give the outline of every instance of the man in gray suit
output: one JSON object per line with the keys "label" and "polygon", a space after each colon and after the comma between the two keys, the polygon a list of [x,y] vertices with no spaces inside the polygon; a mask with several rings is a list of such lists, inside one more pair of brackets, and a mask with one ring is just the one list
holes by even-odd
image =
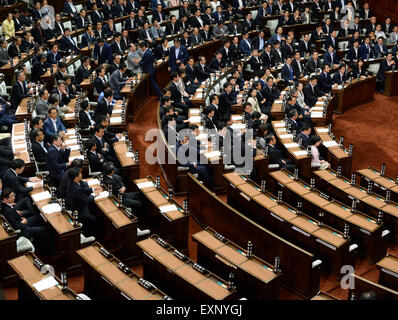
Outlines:
{"label": "man in gray suit", "polygon": [[213,34],[215,38],[219,39],[224,37],[228,35],[229,34],[228,29],[223,23],[221,20],[218,24],[213,27]]}
{"label": "man in gray suit", "polygon": [[155,40],[156,39],[163,38],[165,34],[163,30],[161,28],[157,19],[154,19],[153,24],[150,28],[150,30]]}
{"label": "man in gray suit", "polygon": [[123,63],[124,64],[120,64],[119,69],[114,71],[111,75],[110,78],[109,83],[111,88],[114,92],[114,98],[117,100],[121,100],[122,98],[120,94],[121,89],[127,84],[131,81],[130,80],[129,78],[125,78],[123,77],[126,72],[127,68],[127,66]]}
{"label": "man in gray suit", "polygon": [[9,57],[7,49],[7,42],[3,37],[0,41],[0,68],[9,62]]}
{"label": "man in gray suit", "polygon": [[130,46],[128,53],[127,60],[127,65],[129,70],[135,75],[141,73],[141,68],[139,64],[141,57],[137,50],[136,45],[133,43],[131,43]]}
{"label": "man in gray suit", "polygon": [[37,100],[35,105],[35,109],[37,116],[44,120],[47,116],[50,105],[48,101],[49,95],[49,93],[47,89],[42,89],[39,94],[39,98]]}

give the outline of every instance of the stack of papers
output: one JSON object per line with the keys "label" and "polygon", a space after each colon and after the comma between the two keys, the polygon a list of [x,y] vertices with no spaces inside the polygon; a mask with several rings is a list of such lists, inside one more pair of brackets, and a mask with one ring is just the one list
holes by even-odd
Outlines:
{"label": "stack of papers", "polygon": [[66,135],[75,135],[75,133],[76,133],[74,128],[70,128],[72,129],[67,129]]}
{"label": "stack of papers", "polygon": [[285,134],[278,136],[282,139],[287,139],[291,138],[292,139],[293,138],[293,134]]}
{"label": "stack of papers", "polygon": [[122,121],[122,117],[111,117],[110,120],[111,125],[113,123],[121,123]]}
{"label": "stack of papers", "polygon": [[130,152],[127,152],[125,153],[126,157],[134,158],[134,153]]}
{"label": "stack of papers", "polygon": [[189,119],[190,122],[196,123],[200,123],[201,119],[201,117],[199,116],[191,116]]}
{"label": "stack of papers", "polygon": [[193,115],[199,115],[200,113],[200,109],[194,108],[196,109],[190,109],[190,114]]}
{"label": "stack of papers", "polygon": [[61,212],[61,206],[57,203],[53,203],[42,207],[43,212],[47,214],[51,214],[57,212]]}
{"label": "stack of papers", "polygon": [[338,143],[336,141],[332,140],[330,141],[324,141],[323,144],[325,147],[330,148],[328,147],[338,146]]}
{"label": "stack of papers", "polygon": [[121,114],[122,113],[122,109],[113,109],[112,114]]}
{"label": "stack of papers", "polygon": [[78,145],[74,145],[70,146],[71,151],[75,150],[79,150],[80,148],[80,146]]}
{"label": "stack of papers", "polygon": [[109,197],[109,192],[107,191],[103,191],[102,193],[101,191],[99,195],[94,198],[96,199],[100,199]]}
{"label": "stack of papers", "polygon": [[290,143],[283,145],[288,149],[294,148],[298,148],[300,146],[296,143]]}
{"label": "stack of papers", "polygon": [[285,125],[284,121],[282,122],[273,123],[275,124],[273,125],[277,128],[285,127]]}
{"label": "stack of papers", "polygon": [[40,186],[43,186],[43,181],[42,180],[39,182],[28,182],[26,183],[27,187],[32,187],[37,184],[40,184]]}
{"label": "stack of papers", "polygon": [[57,280],[52,276],[49,276],[33,284],[33,287],[39,292],[50,288],[55,286],[59,284]]}
{"label": "stack of papers", "polygon": [[311,112],[311,118],[321,118],[323,117],[323,113],[321,112]]}
{"label": "stack of papers", "polygon": [[101,182],[97,179],[91,179],[87,181],[88,186],[97,185],[101,184],[99,183]]}
{"label": "stack of papers", "polygon": [[307,151],[296,151],[292,153],[296,156],[303,156],[307,155]]}
{"label": "stack of papers", "polygon": [[317,131],[320,133],[328,133],[329,132],[328,128],[317,128]]}
{"label": "stack of papers", "polygon": [[51,198],[51,194],[47,191],[46,191],[32,195],[32,199],[36,202],[47,199],[50,199]]}
{"label": "stack of papers", "polygon": [[65,118],[74,118],[75,117],[75,113],[68,113],[64,114],[65,116]]}
{"label": "stack of papers", "polygon": [[159,207],[160,211],[163,213],[164,213],[168,212],[177,210],[179,209],[175,206],[177,205],[171,204],[173,205],[166,205]]}
{"label": "stack of papers", "polygon": [[68,146],[72,145],[76,145],[77,143],[77,139],[67,139],[66,141],[65,139],[65,144]]}
{"label": "stack of papers", "polygon": [[141,189],[146,188],[154,186],[154,184],[150,181],[146,182],[138,183],[137,186],[140,190]]}

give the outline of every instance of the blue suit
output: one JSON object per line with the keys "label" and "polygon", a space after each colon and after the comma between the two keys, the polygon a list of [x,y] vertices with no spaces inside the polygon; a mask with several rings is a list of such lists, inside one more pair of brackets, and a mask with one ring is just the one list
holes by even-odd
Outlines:
{"label": "blue suit", "polygon": [[355,60],[360,58],[360,51],[358,47],[357,51],[357,55],[355,52],[355,50],[352,46],[352,48],[350,48],[347,54],[346,58],[351,61]]}
{"label": "blue suit", "polygon": [[155,91],[160,100],[162,95],[161,91],[158,85],[155,80],[155,69],[153,64],[154,62],[154,57],[152,52],[150,49],[146,49],[143,56],[142,57],[141,61],[139,62],[143,73],[148,73],[150,76],[151,86]]}
{"label": "blue suit", "polygon": [[52,122],[49,117],[47,117],[43,124],[43,129],[44,135],[48,138],[55,134],[56,134],[62,131],[66,132],[66,128],[59,118],[60,117],[57,117],[56,122],[57,131],[56,132]]}
{"label": "blue suit", "polygon": [[61,150],[57,150],[57,148],[53,145],[52,145],[48,148],[47,157],[47,169],[48,167],[50,177],[59,183],[67,167],[67,164],[69,160],[70,150],[71,149]]}
{"label": "blue suit", "polygon": [[178,66],[176,62],[178,60],[179,60],[185,64],[187,60],[188,56],[188,52],[186,47],[182,45],[181,44],[179,48],[178,59],[176,59],[175,50],[176,50],[175,46],[173,46],[170,48],[169,59],[169,67],[171,68],[171,72],[176,71],[178,70]]}
{"label": "blue suit", "polygon": [[57,64],[62,58],[60,54],[58,53],[57,52],[55,56],[54,54],[50,49],[47,53],[47,62],[51,64]]}
{"label": "blue suit", "polygon": [[381,52],[380,48],[378,44],[377,43],[374,47],[374,56],[377,57],[378,57],[379,52],[381,56],[386,56],[388,51],[386,47],[384,43],[382,46],[384,54],[382,53]]}
{"label": "blue suit", "polygon": [[332,58],[330,53],[328,52],[327,51],[324,55],[324,65],[327,64],[332,67],[333,67],[333,64],[338,64],[340,63],[340,61],[337,57],[336,53],[334,51],[333,54],[333,63],[332,62]]}
{"label": "blue suit", "polygon": [[102,52],[100,55],[100,49],[98,44],[96,42],[94,49],[94,60],[98,60],[99,64],[101,64],[107,62],[110,64],[112,61],[112,51],[111,47],[108,43],[104,42]]}
{"label": "blue suit", "polygon": [[[157,7],[158,3],[158,1],[156,0],[151,0],[151,8],[155,11]],[[166,7],[164,1],[162,0],[160,0],[160,2],[163,8],[165,8]]]}
{"label": "blue suit", "polygon": [[361,44],[359,52],[360,52],[360,57],[364,60],[368,58],[368,54],[369,56],[369,58],[374,58],[374,52],[372,47],[369,43],[369,45],[367,49],[365,44]]}
{"label": "blue suit", "polygon": [[321,91],[326,92],[331,92],[332,87],[333,85],[333,81],[329,73],[325,75],[325,74],[323,71],[320,76],[319,74],[318,81],[318,86]]}
{"label": "blue suit", "polygon": [[252,43],[250,39],[247,39],[251,46],[252,47],[249,47],[245,40],[242,38],[239,44],[239,46],[244,54],[246,55],[250,55],[251,53],[251,51],[253,47]]}
{"label": "blue suit", "polygon": [[284,64],[281,70],[281,77],[284,81],[286,86],[287,85],[289,85],[289,83],[292,83],[288,81],[294,81],[293,74],[293,69],[290,65],[290,71],[287,64]]}

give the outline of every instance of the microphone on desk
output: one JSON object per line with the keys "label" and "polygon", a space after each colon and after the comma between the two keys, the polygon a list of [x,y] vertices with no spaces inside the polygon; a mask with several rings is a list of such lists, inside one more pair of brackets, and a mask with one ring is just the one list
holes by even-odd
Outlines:
{"label": "microphone on desk", "polygon": [[155,188],[158,189],[160,189],[160,176],[156,176],[155,184]]}
{"label": "microphone on desk", "polygon": [[377,218],[376,223],[380,225],[381,224],[383,223],[383,211],[379,211],[378,213],[378,217]]}
{"label": "microphone on desk", "polygon": [[386,165],[385,163],[382,163],[381,167],[380,176],[384,176],[385,175]]}
{"label": "microphone on desk", "polygon": [[61,272],[60,277],[61,275],[61,287],[62,285],[61,289],[63,293],[64,293],[68,291],[67,274],[66,272]]}
{"label": "microphone on desk", "polygon": [[336,174],[338,178],[340,178],[342,174],[342,167],[340,164],[337,168],[337,170]]}
{"label": "microphone on desk", "polygon": [[318,225],[319,227],[323,227],[324,223],[323,224],[324,213],[322,212],[321,211],[318,215],[319,219],[318,221]]}
{"label": "microphone on desk", "polygon": [[183,201],[183,210],[184,214],[188,214],[189,212],[188,205],[188,201],[189,200],[185,199]]}
{"label": "microphone on desk", "polygon": [[277,203],[281,203],[283,199],[283,192],[282,190],[278,190],[277,199]]}
{"label": "microphone on desk", "polygon": [[251,241],[249,241],[247,242],[247,246],[246,257],[249,259],[251,259],[253,255],[253,245]]}
{"label": "microphone on desk", "polygon": [[261,192],[264,193],[265,193],[266,189],[266,180],[264,179],[262,180],[261,181]]}
{"label": "microphone on desk", "polygon": [[58,203],[58,202],[56,198],[56,192],[55,194],[56,190],[55,187],[50,187],[51,197],[51,199],[49,203],[51,204],[54,203]]}
{"label": "microphone on desk", "polygon": [[315,178],[311,178],[310,181],[310,190],[312,191],[315,187]]}
{"label": "microphone on desk", "polygon": [[138,164],[140,162],[139,159],[139,153],[138,149],[136,149],[135,154],[134,161]]}
{"label": "microphone on desk", "polygon": [[353,148],[354,146],[355,145],[351,144],[350,143],[348,153],[351,157],[353,153]]}
{"label": "microphone on desk", "polygon": [[2,225],[3,228],[7,233],[8,234],[12,233],[13,230],[12,229],[8,223],[7,222],[3,222]]}
{"label": "microphone on desk", "polygon": [[108,188],[109,197],[112,198],[112,193],[113,195],[112,189],[113,187],[111,183],[110,185],[109,183]]}
{"label": "microphone on desk", "polygon": [[132,273],[132,272],[124,263],[120,262],[119,262],[117,266],[123,273],[128,274]]}
{"label": "microphone on desk", "polygon": [[78,212],[76,209],[72,214],[73,226],[74,228],[78,228],[79,227],[78,216]]}
{"label": "microphone on desk", "polygon": [[294,170],[294,180],[298,180],[299,170],[300,169],[296,168]]}
{"label": "microphone on desk", "polygon": [[348,239],[349,237],[349,226],[346,222],[344,225],[343,237],[344,239]]}
{"label": "microphone on desk", "polygon": [[107,250],[103,247],[100,247],[99,252],[100,250],[100,253],[106,257],[108,259],[112,258],[112,254]]}
{"label": "microphone on desk", "polygon": [[170,246],[167,242],[162,239],[163,238],[158,237],[156,240],[156,242],[164,248],[168,248]]}
{"label": "microphone on desk", "polygon": [[276,273],[277,274],[281,272],[280,267],[280,257],[278,256],[276,256],[274,262],[274,271],[273,269],[274,273]]}
{"label": "microphone on desk", "polygon": [[168,197],[169,201],[172,201],[173,199],[173,192],[174,194],[173,188],[169,187],[168,192]]}
{"label": "microphone on desk", "polygon": [[386,192],[386,196],[385,201],[386,203],[390,203],[391,202],[390,198],[391,200],[391,190],[388,189]]}
{"label": "microphone on desk", "polygon": [[368,181],[367,192],[369,194],[371,194],[372,193],[373,183],[372,181]]}
{"label": "microphone on desk", "polygon": [[356,173],[355,172],[351,174],[351,179],[350,183],[351,185],[355,185],[356,181]]}
{"label": "microphone on desk", "polygon": [[235,289],[234,282],[234,273],[232,272],[230,272],[228,277],[228,281],[227,286],[228,284],[228,290],[231,291]]}
{"label": "microphone on desk", "polygon": [[297,203],[297,209],[296,213],[298,216],[302,215],[302,210],[301,212],[302,207],[302,203],[303,202],[299,201]]}
{"label": "microphone on desk", "polygon": [[356,199],[352,199],[351,212],[353,213],[357,212],[356,211],[357,200]]}

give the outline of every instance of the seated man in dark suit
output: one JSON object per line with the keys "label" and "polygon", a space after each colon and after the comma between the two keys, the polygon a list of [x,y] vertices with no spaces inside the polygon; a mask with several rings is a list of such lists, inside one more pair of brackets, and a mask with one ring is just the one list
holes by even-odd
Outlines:
{"label": "seated man in dark suit", "polygon": [[305,104],[309,106],[310,108],[314,106],[315,105],[317,101],[321,99],[321,97],[325,95],[325,93],[318,88],[317,83],[318,79],[317,76],[311,76],[310,81],[306,86],[303,91],[304,95],[304,100]]}
{"label": "seated man in dark suit", "polygon": [[198,64],[195,67],[195,75],[199,82],[202,82],[209,78],[211,72],[212,74],[213,70],[209,68],[206,64],[206,57],[202,56],[200,56],[198,60],[199,60]]}
{"label": "seated man in dark suit", "polygon": [[112,148],[112,145],[107,141],[104,139],[105,128],[99,124],[96,124],[94,128],[94,134],[93,139],[96,143],[97,147],[96,148],[96,152],[100,153],[103,157],[105,162],[106,161],[110,161],[116,164],[118,163],[118,161]]}
{"label": "seated man in dark suit", "polygon": [[299,140],[301,137],[301,143],[303,147],[307,148],[309,145],[311,131],[311,127],[306,123],[302,123],[304,124],[301,127],[301,131],[299,135]]}
{"label": "seated man in dark suit", "polygon": [[237,102],[233,94],[232,93],[232,85],[230,82],[226,82],[223,86],[224,89],[219,98],[219,114],[224,115],[228,114],[231,115],[232,113],[232,105],[236,104]]}
{"label": "seated man in dark suit", "polygon": [[51,51],[50,49],[47,53],[47,62],[51,64],[58,64],[59,62],[62,58],[61,54],[58,51],[59,48],[57,43],[54,43],[51,47]]}
{"label": "seated man in dark suit", "polygon": [[[15,194],[17,205],[16,209],[21,210],[24,217],[28,217],[34,215],[35,211],[33,209],[31,201],[29,197],[29,192],[42,186],[38,183],[40,179],[33,177],[28,178],[21,176],[25,168],[25,162],[21,159],[13,159],[11,163],[11,168],[5,171],[2,180],[2,184],[4,188],[10,188]],[[30,187],[26,187],[23,185],[28,182],[36,182]]]}
{"label": "seated man in dark suit", "polygon": [[381,61],[379,70],[377,74],[377,78],[381,80],[380,86],[379,86],[381,94],[382,93],[384,93],[385,83],[385,77],[384,72],[387,71],[391,71],[392,69],[396,64],[392,56],[392,52],[388,53],[386,59],[382,61]]}
{"label": "seated man in dark suit", "polygon": [[100,153],[96,151],[97,147],[97,144],[94,138],[93,138],[89,140],[88,141],[86,145],[87,153],[87,157],[89,161],[91,172],[102,172],[103,170],[103,166],[105,162],[104,156]]}
{"label": "seated man in dark suit", "polygon": [[14,114],[16,112],[15,111],[19,105],[22,99],[30,96],[29,92],[32,91],[28,88],[31,86],[27,85],[26,84],[26,76],[24,72],[23,71],[19,71],[16,73],[16,77],[17,81],[13,84],[11,96],[11,106],[14,110]]}
{"label": "seated man in dark suit", "polygon": [[[83,233],[86,237],[98,235],[98,224],[97,219],[90,209],[93,203],[95,196],[90,194],[92,192],[86,190],[89,188],[82,187],[80,183],[82,179],[81,169],[77,168],[72,168],[74,169],[69,170],[69,176],[70,182],[67,188],[66,197],[66,209],[73,211],[78,211],[78,221],[83,224],[82,231],[83,229]],[[94,194],[98,195],[100,191],[95,191]]]}
{"label": "seated man in dark suit", "polygon": [[113,98],[113,91],[111,90],[105,90],[104,95],[104,99],[98,102],[98,103],[94,111],[93,120],[97,123],[99,123],[101,115],[109,115],[109,117],[112,113],[113,108],[112,104]]}
{"label": "seated man in dark suit", "polygon": [[47,166],[49,173],[50,178],[52,183],[56,186],[58,186],[63,174],[67,168],[71,163],[69,160],[70,150],[62,140],[61,136],[59,134],[55,134],[51,136],[52,145],[48,148],[47,157]]}
{"label": "seated man in dark suit", "polygon": [[318,86],[320,90],[326,93],[330,93],[334,84],[329,72],[330,72],[331,67],[327,64],[326,63],[323,67],[323,72],[319,75],[318,82]]}
{"label": "seated man in dark suit", "polygon": [[20,236],[23,236],[29,239],[33,238],[35,246],[41,252],[43,256],[50,257],[52,253],[52,242],[49,233],[44,226],[44,224],[40,215],[34,215],[26,218],[22,216],[20,211],[16,209],[15,202],[15,193],[9,188],[5,188],[2,190],[1,197],[2,201],[1,206],[1,211],[3,215],[7,221],[11,225],[14,230],[21,230]]}
{"label": "seated man in dark suit", "polygon": [[282,98],[281,94],[278,90],[274,85],[274,81],[273,77],[267,77],[266,80],[266,84],[263,88],[262,91],[262,95],[266,98],[265,107],[266,110],[263,110],[263,113],[267,114],[269,117],[270,113],[271,107],[274,101]]}
{"label": "seated man in dark suit", "polygon": [[109,63],[109,65],[112,61],[112,53],[111,46],[107,43],[105,42],[103,38],[98,38],[94,48],[94,58],[96,65],[105,63]]}
{"label": "seated man in dark suit", "polygon": [[281,72],[281,77],[284,81],[284,85],[286,86],[293,85],[295,81],[299,81],[295,77],[291,63],[292,63],[292,59],[291,57],[287,57],[285,63],[283,66]]}
{"label": "seated man in dark suit", "polygon": [[44,74],[49,70],[51,65],[48,63],[47,62],[47,54],[45,53],[41,53],[40,56],[40,61],[36,62],[33,66],[31,74],[31,81],[37,83],[39,80],[40,82],[40,76]]}
{"label": "seated man in dark suit", "polygon": [[34,130],[32,133],[32,150],[35,160],[40,163],[45,163],[46,161],[49,144],[44,141],[44,134],[42,130]]}
{"label": "seated man in dark suit", "polygon": [[268,148],[269,162],[269,164],[278,164],[280,169],[284,168],[292,172],[293,172],[296,167],[291,160],[282,158],[282,154],[280,150],[276,149],[276,139],[274,134],[270,133],[266,137],[265,141]]}
{"label": "seated man in dark suit", "polygon": [[315,51],[311,54],[313,55],[308,59],[306,67],[306,70],[307,74],[315,73],[317,70],[317,69],[322,67],[322,64],[318,55],[318,53],[319,52]]}
{"label": "seated man in dark suit", "polygon": [[76,43],[72,38],[70,35],[71,31],[69,28],[65,28],[64,33],[60,41],[60,49],[67,52],[72,52],[76,54],[80,51],[79,50]]}
{"label": "seated man in dark suit", "polygon": [[377,44],[375,44],[374,49],[374,54],[375,58],[383,57],[387,55],[388,51],[387,47],[386,46],[384,43],[384,39],[383,37],[379,37],[377,40]]}
{"label": "seated man in dark suit", "polygon": [[339,67],[339,71],[334,73],[333,78],[333,82],[339,85],[340,85],[346,82],[347,81],[346,70],[346,66],[343,64],[342,63]]}

